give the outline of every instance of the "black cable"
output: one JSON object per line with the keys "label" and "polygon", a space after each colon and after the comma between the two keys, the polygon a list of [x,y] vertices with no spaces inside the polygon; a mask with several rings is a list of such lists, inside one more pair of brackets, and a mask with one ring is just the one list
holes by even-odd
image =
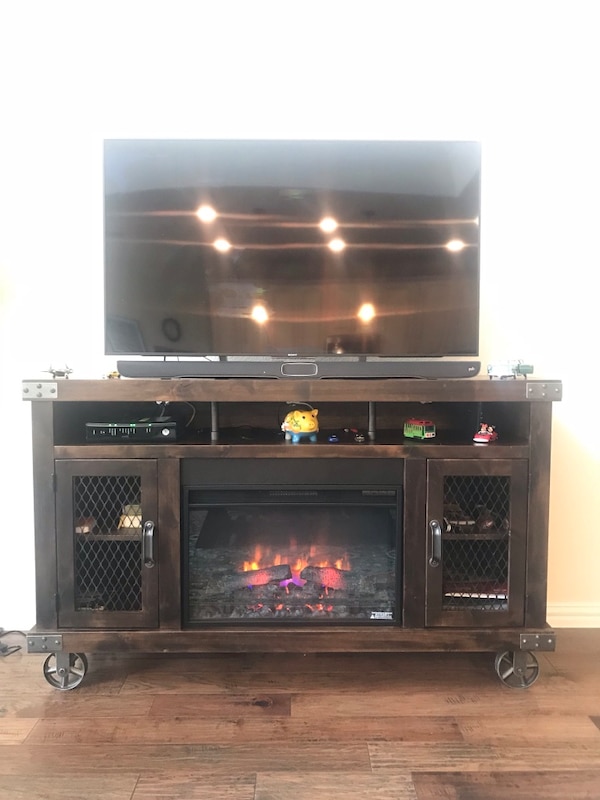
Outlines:
{"label": "black cable", "polygon": [[[5,657],[21,649],[21,645],[13,645],[11,646],[4,644],[0,641],[0,656]],[[6,631],[2,628],[0,628],[0,640],[4,637],[13,634],[17,634],[25,637],[26,635],[23,631],[15,630]]]}

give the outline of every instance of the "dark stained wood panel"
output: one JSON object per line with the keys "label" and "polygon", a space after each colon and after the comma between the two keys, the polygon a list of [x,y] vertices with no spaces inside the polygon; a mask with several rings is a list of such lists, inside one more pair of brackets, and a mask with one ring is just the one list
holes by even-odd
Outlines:
{"label": "dark stained wood panel", "polygon": [[78,380],[58,381],[56,400],[61,401],[159,401],[165,402],[213,400],[226,402],[313,401],[398,401],[425,402],[442,398],[455,401],[525,401],[528,397],[527,387],[551,385],[547,400],[560,399],[560,381],[532,379],[524,380],[490,380],[486,377],[465,379],[437,379],[433,380],[411,379],[324,379],[320,380],[302,379],[191,379],[183,378],[167,380],[158,379]]}

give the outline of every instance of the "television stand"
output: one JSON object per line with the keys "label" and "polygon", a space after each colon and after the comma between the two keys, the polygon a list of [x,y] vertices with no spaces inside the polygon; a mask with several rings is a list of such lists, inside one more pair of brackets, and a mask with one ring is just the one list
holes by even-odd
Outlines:
{"label": "television stand", "polygon": [[227,358],[223,360],[118,360],[116,369],[123,377],[134,378],[248,378],[293,379],[303,378],[320,379],[380,379],[391,378],[446,379],[475,377],[479,373],[481,365],[479,361],[441,358],[437,359],[408,358],[404,359],[378,358],[329,358]]}
{"label": "television stand", "polygon": [[[555,635],[545,622],[552,409],[563,393],[560,381],[535,380],[493,381],[484,377],[471,380],[169,380],[29,380],[22,387],[32,411],[36,569],[36,626],[27,635],[27,651],[47,654],[44,677],[59,689],[75,688],[84,677],[88,653],[342,652],[495,651],[497,676],[510,687],[526,688],[538,677],[535,653],[555,649]],[[127,420],[155,415],[157,403],[169,405],[169,414],[180,423],[177,441],[89,442],[85,423],[95,419]],[[318,407],[320,428],[316,442],[286,442],[279,425],[291,404]],[[436,438],[417,441],[403,437],[404,421],[425,416],[436,425]],[[483,421],[496,425],[500,438],[488,446],[474,443],[473,436]],[[310,575],[295,564],[316,548]],[[369,432],[364,438],[329,436],[349,429]]]}

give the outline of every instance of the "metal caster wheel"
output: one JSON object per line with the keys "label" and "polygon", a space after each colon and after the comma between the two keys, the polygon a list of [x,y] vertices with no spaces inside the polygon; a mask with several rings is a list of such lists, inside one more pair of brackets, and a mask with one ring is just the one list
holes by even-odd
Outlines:
{"label": "metal caster wheel", "polygon": [[505,651],[497,654],[495,661],[495,669],[498,676],[503,683],[510,688],[525,689],[533,685],[539,676],[539,665],[537,659],[533,653],[528,651]]}
{"label": "metal caster wheel", "polygon": [[84,653],[51,653],[46,659],[43,666],[43,673],[46,680],[52,687],[64,691],[73,689],[80,685],[88,669],[88,662]]}

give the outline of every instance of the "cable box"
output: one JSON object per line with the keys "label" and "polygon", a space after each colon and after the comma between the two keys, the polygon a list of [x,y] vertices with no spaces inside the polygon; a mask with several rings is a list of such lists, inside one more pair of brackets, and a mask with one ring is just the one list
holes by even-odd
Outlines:
{"label": "cable box", "polygon": [[151,418],[128,422],[86,422],[86,441],[99,443],[132,442],[158,442],[177,440],[177,424],[169,418],[149,419]]}

